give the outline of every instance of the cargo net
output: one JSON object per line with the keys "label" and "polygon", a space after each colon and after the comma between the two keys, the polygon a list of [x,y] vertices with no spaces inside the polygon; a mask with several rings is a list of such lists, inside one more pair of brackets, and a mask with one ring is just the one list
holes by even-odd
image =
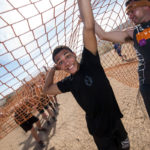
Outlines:
{"label": "cargo net", "polygon": [[[52,57],[51,56],[54,48],[59,45],[68,45],[77,55],[79,61],[81,58],[81,53],[83,48],[82,33],[83,25],[79,20],[79,14],[77,2],[76,0],[18,0],[6,0],[1,2],[0,13],[0,101],[1,105],[0,110],[1,115],[0,120],[0,138],[4,137],[20,124],[21,124],[28,119],[39,109],[43,108],[51,99],[50,95],[44,96],[42,93],[42,87],[43,87],[46,74],[46,69],[50,69],[53,65]],[[138,82],[137,67],[138,63],[135,51],[133,47],[133,43],[121,44],[121,56],[114,48],[114,44],[110,42],[102,41],[98,39],[98,50],[100,55],[101,61],[107,76],[115,79],[130,87],[138,88]],[[95,19],[102,27],[106,31],[117,30],[121,30],[132,25],[125,13],[124,0],[92,0],[91,2]],[[127,125],[127,129],[131,138],[131,144],[133,149],[140,150],[150,141],[149,138],[150,133],[148,128],[142,122],[145,118],[139,109],[135,108],[137,114],[138,110],[142,115],[136,120],[133,109],[137,105],[133,102],[130,103],[124,102],[120,109],[126,109],[126,110],[130,117],[125,118],[125,122]],[[58,71],[55,75],[55,82],[56,82],[69,75],[62,71]],[[130,126],[130,122],[134,122],[134,126]],[[139,95],[137,99],[141,99]],[[133,113],[133,117],[129,114]],[[140,129],[142,129],[142,133],[140,133]]]}

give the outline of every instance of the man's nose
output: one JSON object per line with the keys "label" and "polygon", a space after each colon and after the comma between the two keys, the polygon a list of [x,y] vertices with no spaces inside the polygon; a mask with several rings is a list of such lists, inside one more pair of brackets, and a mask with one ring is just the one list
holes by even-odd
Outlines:
{"label": "man's nose", "polygon": [[129,19],[132,19],[133,17],[133,13],[131,11],[128,15]]}
{"label": "man's nose", "polygon": [[64,63],[65,63],[65,66],[68,66],[69,64],[69,63],[66,59]]}

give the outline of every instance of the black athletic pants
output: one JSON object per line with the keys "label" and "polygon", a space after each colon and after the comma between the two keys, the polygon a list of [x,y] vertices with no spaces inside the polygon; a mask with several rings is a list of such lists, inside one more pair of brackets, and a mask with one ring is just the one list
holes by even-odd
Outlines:
{"label": "black athletic pants", "polygon": [[129,150],[130,148],[129,140],[127,134],[127,133],[121,121],[122,120],[118,120],[116,123],[114,131],[113,130],[112,135],[109,136],[111,137],[98,137],[94,135],[93,136],[95,142],[98,148],[98,150]]}
{"label": "black athletic pants", "polygon": [[150,84],[142,84],[144,85],[140,85],[140,91],[144,101],[147,112],[150,118]]}

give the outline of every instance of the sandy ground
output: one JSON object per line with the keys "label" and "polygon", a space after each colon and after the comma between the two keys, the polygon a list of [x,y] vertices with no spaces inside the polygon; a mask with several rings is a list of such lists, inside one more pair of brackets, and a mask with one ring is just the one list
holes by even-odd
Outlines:
{"label": "sandy ground", "polygon": [[[48,128],[48,133],[40,133],[40,136],[44,141],[46,145],[45,150],[95,150],[97,149],[94,143],[92,138],[89,134],[87,128],[85,120],[84,112],[82,110],[76,102],[70,92],[65,94],[58,95],[59,108],[57,118],[57,122],[50,127],[46,126],[44,121],[41,118],[42,125]],[[110,79],[115,94],[120,107],[124,115],[123,121],[126,129],[127,129],[131,143],[131,150],[150,150],[150,131],[149,126],[150,124],[148,119],[144,115],[146,114],[142,112],[143,105],[140,100],[136,98],[139,89],[128,87],[117,81],[113,79]],[[39,150],[38,146],[35,141],[31,136],[30,132],[26,133],[19,127],[18,127],[0,141],[0,150]]]}

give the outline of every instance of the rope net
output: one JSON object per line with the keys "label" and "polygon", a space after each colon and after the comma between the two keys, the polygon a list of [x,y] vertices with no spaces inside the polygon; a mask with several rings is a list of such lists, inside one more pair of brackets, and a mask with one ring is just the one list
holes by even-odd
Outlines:
{"label": "rope net", "polygon": [[[5,136],[20,124],[28,119],[39,109],[51,101],[51,97],[49,96],[43,97],[41,90],[44,84],[46,73],[45,68],[51,69],[49,68],[53,66],[52,56],[52,52],[55,47],[59,45],[67,45],[77,54],[79,61],[81,58],[81,53],[83,48],[82,33],[83,24],[79,20],[79,14],[77,2],[76,0],[22,0],[24,1],[16,0],[8,0],[1,2],[0,13],[0,103],[1,101],[0,113],[4,114],[0,119],[0,139]],[[98,50],[100,55],[102,66],[103,66],[107,76],[114,78],[122,83],[131,87],[138,88],[138,84],[137,65],[138,63],[135,51],[131,42],[129,43],[121,45],[122,49],[122,55],[126,57],[124,61],[115,51],[111,42],[102,41],[98,39]],[[105,31],[116,30],[121,30],[132,25],[125,13],[124,0],[92,0],[91,2],[95,19],[102,27]],[[64,71],[60,71],[55,74],[55,83],[68,75]],[[145,137],[149,132],[149,130],[145,129]],[[129,122],[130,118],[126,118],[124,122]],[[140,132],[139,134],[134,136],[140,137]],[[140,144],[136,143],[140,149]],[[132,128],[128,127],[129,131]],[[5,105],[2,104],[4,101]]]}

